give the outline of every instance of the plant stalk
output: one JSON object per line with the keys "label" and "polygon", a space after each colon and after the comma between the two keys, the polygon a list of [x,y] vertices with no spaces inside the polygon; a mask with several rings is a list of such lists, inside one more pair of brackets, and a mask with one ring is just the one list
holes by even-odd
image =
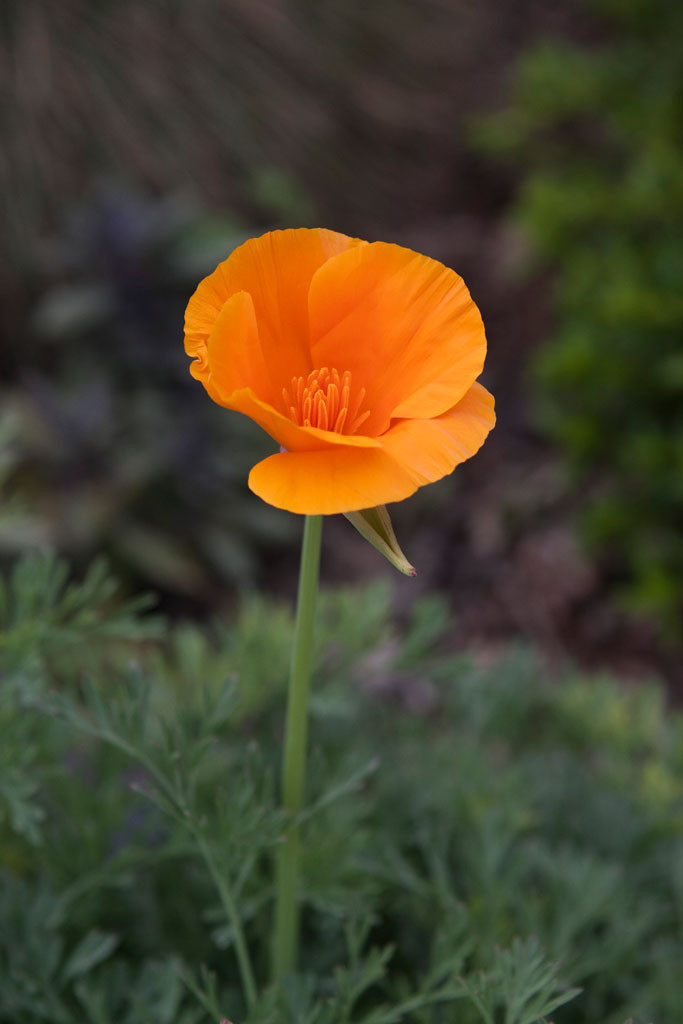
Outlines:
{"label": "plant stalk", "polygon": [[244,935],[241,919],[231,891],[215,861],[209,846],[199,832],[195,832],[195,837],[217,890],[228,920],[232,928],[236,956],[248,1012],[253,1012],[257,999],[257,992],[250,958]]}
{"label": "plant stalk", "polygon": [[296,819],[303,805],[307,740],[308,699],[313,653],[315,607],[317,598],[322,528],[322,516],[306,516],[304,527],[295,626],[289,682],[282,775],[282,805],[287,817],[287,825],[283,842],[278,851],[276,871],[276,893],[273,956],[273,974],[276,979],[296,969],[298,957],[299,932],[300,827]]}

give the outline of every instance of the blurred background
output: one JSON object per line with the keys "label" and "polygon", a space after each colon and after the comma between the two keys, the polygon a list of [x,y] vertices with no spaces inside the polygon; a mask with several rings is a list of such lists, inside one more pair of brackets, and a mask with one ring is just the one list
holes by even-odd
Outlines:
{"label": "blurred background", "polygon": [[[416,582],[394,581],[399,612],[426,590],[442,590],[452,603],[452,642],[488,651],[518,635],[532,641],[551,665],[567,658],[615,669],[626,678],[662,672],[680,693],[683,634],[683,223],[683,6],[675,0],[438,0],[61,0],[5,0],[0,9],[0,77],[2,92],[0,287],[0,561],[6,564],[26,549],[51,545],[80,568],[104,552],[131,592],[151,587],[172,615],[224,615],[249,588],[294,594],[300,521],[261,504],[247,489],[247,470],[274,446],[251,422],[215,407],[189,373],[182,345],[182,312],[198,281],[246,237],[275,227],[313,225],[410,246],[447,263],[464,276],[488,326],[489,353],[484,382],[497,396],[499,425],[476,459],[391,511],[400,542],[420,573]],[[348,582],[392,573],[340,516],[327,524],[323,578]]]}

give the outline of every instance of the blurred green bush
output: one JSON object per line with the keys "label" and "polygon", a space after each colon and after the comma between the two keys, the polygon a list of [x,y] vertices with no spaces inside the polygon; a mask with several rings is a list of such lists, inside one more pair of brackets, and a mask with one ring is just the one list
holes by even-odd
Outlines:
{"label": "blurred green bush", "polygon": [[540,422],[560,444],[587,497],[583,522],[587,539],[623,584],[631,605],[657,614],[678,637],[683,613],[683,239],[683,48],[683,7],[675,0],[594,0],[593,44],[536,43],[520,61],[511,106],[477,127],[478,143],[499,157],[514,160],[523,177],[514,215],[532,242],[538,261],[555,269],[556,330],[535,361]]}
{"label": "blurred green bush", "polygon": [[[450,653],[441,641],[449,618],[440,600],[426,597],[398,628],[384,587],[325,594],[320,608],[305,835],[305,908],[301,971],[278,986],[267,986],[274,850],[283,827],[276,792],[291,617],[288,611],[256,597],[243,605],[233,625],[167,627],[137,607],[116,604],[108,576],[96,567],[82,583],[67,585],[65,566],[46,555],[21,560],[0,589],[0,1018],[4,1024],[216,1024],[227,1015],[236,1024],[446,1024],[508,1023],[613,1024],[675,1021],[683,1004],[681,916],[683,912],[683,719],[667,710],[657,685],[628,691],[608,678],[589,679],[569,672],[562,685],[551,685],[528,652],[484,660]],[[245,1013],[234,953],[236,927],[243,929],[260,995],[251,1015]]]}

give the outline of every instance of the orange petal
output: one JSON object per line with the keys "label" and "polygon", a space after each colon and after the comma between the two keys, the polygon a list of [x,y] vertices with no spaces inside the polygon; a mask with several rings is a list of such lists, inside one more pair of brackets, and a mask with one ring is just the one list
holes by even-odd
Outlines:
{"label": "orange petal", "polygon": [[310,358],[307,297],[312,276],[329,258],[351,247],[366,244],[339,233],[322,229],[293,229],[271,232],[249,240],[239,247],[203,281],[191,299],[186,312],[186,351],[198,360],[195,376],[201,376],[206,370],[206,347],[224,303],[238,292],[246,292],[252,297],[263,360],[249,363],[254,377],[245,383],[261,396],[279,394],[282,386],[288,386],[293,376],[307,375],[313,367]]}
{"label": "orange petal", "polygon": [[331,514],[353,511],[403,499],[413,493],[417,486],[409,475],[391,458],[379,449],[339,448],[333,450],[306,452],[289,452],[273,455],[254,466],[249,476],[249,488],[267,503],[297,514]]}
{"label": "orange petal", "polygon": [[289,452],[330,451],[339,448],[353,448],[378,449],[382,446],[379,440],[361,435],[344,435],[312,427],[301,427],[258,398],[251,389],[242,389],[227,396],[216,390],[210,394],[220,405],[246,415],[257,423],[275,440]]}
{"label": "orange petal", "polygon": [[[214,398],[215,390],[226,396],[241,388],[249,387],[252,380],[267,380],[267,372],[263,358],[252,299],[248,293],[242,291],[236,293],[224,303],[217,315],[205,351],[191,367],[191,373],[203,382]],[[270,389],[264,388],[262,396],[265,400],[271,397]]]}
{"label": "orange petal", "polygon": [[486,349],[485,333],[479,312],[460,276],[437,261],[395,245],[378,242],[347,250],[318,268],[310,285],[309,304],[313,363],[351,371],[356,387],[365,386],[368,391],[367,406],[373,410],[365,432],[377,434],[386,429],[391,416],[432,417],[452,407],[464,394],[482,371]]}
{"label": "orange petal", "polygon": [[452,472],[455,466],[473,456],[478,450],[495,424],[494,398],[480,383],[474,383],[462,399],[451,409],[439,416],[431,419],[402,420],[394,424],[381,438],[383,450],[407,471],[418,486],[435,481]]}
{"label": "orange petal", "polygon": [[189,369],[194,377],[203,381],[208,374],[208,362],[207,343],[223,305],[230,296],[224,293],[218,271],[215,272],[202,280],[190,299],[185,314],[185,352],[195,360]]}
{"label": "orange petal", "polygon": [[323,451],[299,451],[274,455],[257,464],[249,475],[249,487],[263,500],[277,507],[299,514],[331,514],[354,511],[402,500],[412,494],[419,486],[436,480],[451,472],[455,466],[476,453],[494,424],[493,397],[476,382],[462,400],[452,409],[433,420],[404,421],[395,425],[381,438],[383,450],[340,447]]}

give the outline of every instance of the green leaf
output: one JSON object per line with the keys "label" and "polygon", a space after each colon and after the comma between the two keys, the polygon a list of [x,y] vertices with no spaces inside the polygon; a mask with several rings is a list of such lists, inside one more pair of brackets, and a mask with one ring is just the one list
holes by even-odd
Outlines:
{"label": "green leaf", "polygon": [[63,975],[64,981],[69,981],[86,973],[109,957],[119,943],[119,938],[115,935],[94,929],[88,933],[73,951],[64,968]]}
{"label": "green leaf", "polygon": [[399,545],[386,506],[382,505],[376,507],[353,512],[345,513],[347,519],[369,543],[377,549],[397,570],[405,575],[413,577],[417,575],[416,569],[408,562]]}

